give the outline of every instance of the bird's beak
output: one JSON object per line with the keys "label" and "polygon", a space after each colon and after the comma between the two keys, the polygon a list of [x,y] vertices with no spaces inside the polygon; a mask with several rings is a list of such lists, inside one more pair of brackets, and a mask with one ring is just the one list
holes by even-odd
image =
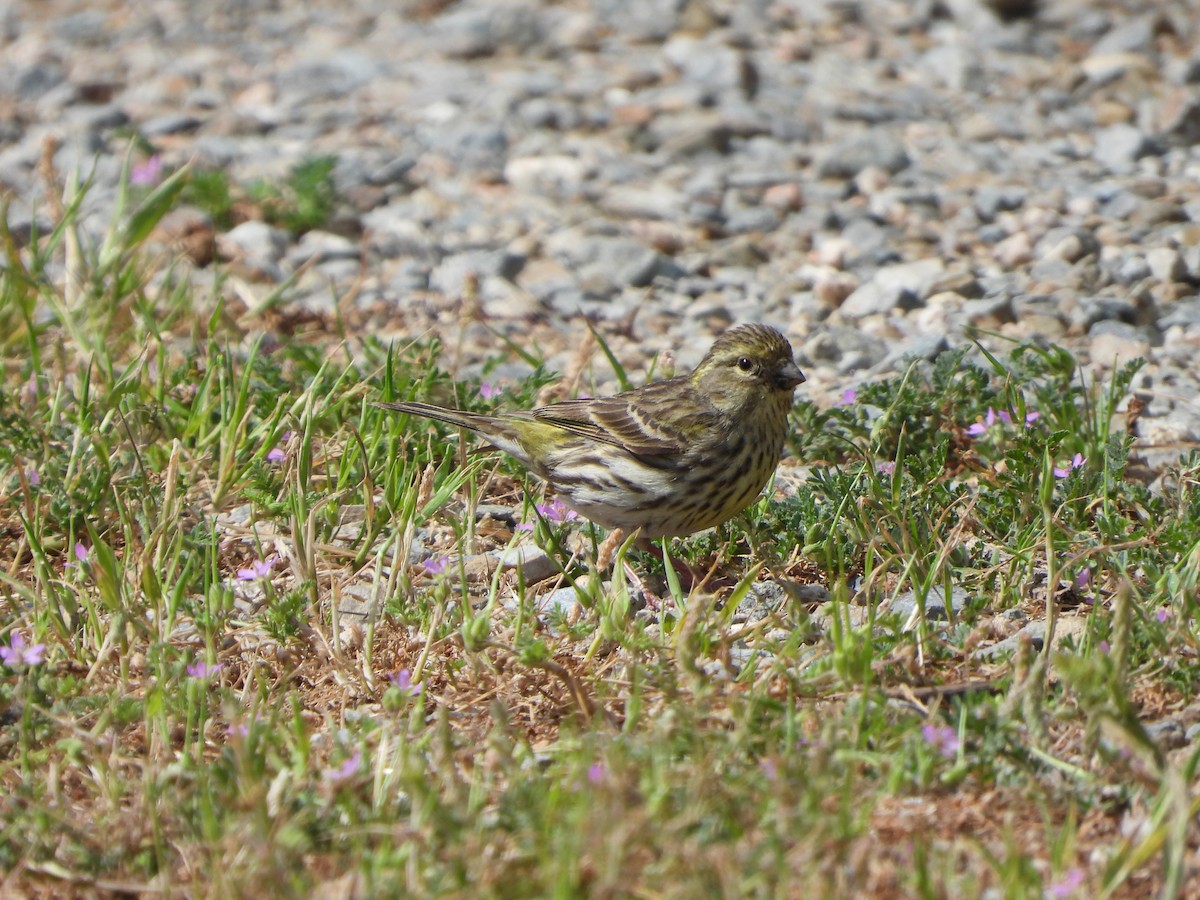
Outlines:
{"label": "bird's beak", "polygon": [[778,388],[782,390],[792,390],[800,384],[804,383],[806,379],[803,373],[794,362],[789,362],[777,371],[775,378],[775,382]]}

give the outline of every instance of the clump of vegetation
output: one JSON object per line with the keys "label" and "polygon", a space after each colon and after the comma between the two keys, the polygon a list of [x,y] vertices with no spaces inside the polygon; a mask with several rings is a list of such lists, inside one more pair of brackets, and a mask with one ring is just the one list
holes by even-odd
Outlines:
{"label": "clump of vegetation", "polygon": [[327,155],[304,160],[293,167],[288,176],[279,183],[260,179],[243,186],[232,183],[224,171],[199,168],[189,174],[183,198],[208,214],[218,229],[229,230],[239,219],[258,218],[296,234],[319,228],[327,224],[335,211],[336,195],[332,174],[337,162],[336,157]]}

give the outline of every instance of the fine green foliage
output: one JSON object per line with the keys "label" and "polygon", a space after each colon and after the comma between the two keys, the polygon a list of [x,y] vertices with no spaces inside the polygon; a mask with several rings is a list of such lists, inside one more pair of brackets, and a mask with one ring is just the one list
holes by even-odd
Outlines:
{"label": "fine green foliage", "polygon": [[192,174],[184,191],[184,199],[209,215],[218,230],[229,230],[234,224],[234,194],[228,178],[225,173],[219,170],[196,169]]}
{"label": "fine green foliage", "polygon": [[337,162],[336,157],[327,155],[303,160],[291,169],[286,178],[278,181],[258,179],[244,185],[233,184],[226,173],[220,170],[198,169],[190,172],[183,190],[183,198],[209,215],[218,230],[227,230],[236,224],[239,204],[256,208],[263,220],[297,234],[321,227],[332,217],[336,202],[336,194],[332,175]]}
{"label": "fine green foliage", "polygon": [[248,195],[253,202],[260,206],[266,220],[295,233],[300,233],[319,227],[329,219],[333,211],[335,196],[332,174],[336,163],[336,156],[322,156],[304,160],[295,166],[281,184],[258,180],[248,187]]}
{"label": "fine green foliage", "polygon": [[[383,342],[344,320],[327,322],[328,342],[290,340],[256,312],[235,320],[221,292],[193,291],[184,272],[148,252],[153,227],[181,198],[229,213],[229,182],[186,170],[124,198],[105,240],[89,245],[77,220],[85,185],[70,186],[61,222],[22,248],[0,223],[0,337],[7,366],[0,387],[0,784],[0,869],[15,892],[62,895],[151,890],[210,897],[350,891],[372,896],[1115,896],[1182,893],[1195,846],[1197,754],[1186,735],[1196,719],[1200,456],[1190,456],[1149,484],[1133,477],[1126,401],[1136,365],[1093,383],[1067,351],[985,339],[849,393],[831,408],[801,398],[790,415],[790,451],[767,494],[725,527],[665,544],[662,561],[625,542],[610,569],[597,566],[598,532],[572,517],[511,459],[484,452],[457,428],[380,411],[373,401],[404,398],[483,413],[531,407],[554,380],[537,349],[497,340],[471,375],[450,372],[437,340]],[[259,201],[289,229],[313,227],[329,216],[331,160],[317,160]],[[645,373],[624,370],[600,333],[593,371],[635,387]],[[495,395],[494,372],[528,371]]]}

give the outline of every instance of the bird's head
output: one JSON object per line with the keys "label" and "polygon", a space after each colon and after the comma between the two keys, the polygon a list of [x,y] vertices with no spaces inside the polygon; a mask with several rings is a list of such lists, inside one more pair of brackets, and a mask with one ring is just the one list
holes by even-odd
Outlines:
{"label": "bird's head", "polygon": [[729,329],[717,339],[690,377],[694,385],[707,396],[719,411],[730,414],[747,412],[770,400],[785,400],[789,406],[795,388],[806,380],[794,360],[792,348],[782,333],[769,326],[751,324]]}

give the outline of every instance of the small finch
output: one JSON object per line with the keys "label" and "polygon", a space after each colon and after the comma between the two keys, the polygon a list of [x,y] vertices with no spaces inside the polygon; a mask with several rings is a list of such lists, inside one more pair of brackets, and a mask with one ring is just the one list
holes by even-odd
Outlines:
{"label": "small finch", "polygon": [[743,325],[722,333],[693,372],[607,397],[563,401],[528,411],[485,416],[417,402],[376,403],[380,407],[443,421],[472,431],[516,459],[551,486],[576,512],[607,529],[640,530],[643,537],[681,536],[719,525],[750,505],[776,469],[783,447],[795,387],[806,379],[795,363],[791,346],[777,329],[761,325]]}

